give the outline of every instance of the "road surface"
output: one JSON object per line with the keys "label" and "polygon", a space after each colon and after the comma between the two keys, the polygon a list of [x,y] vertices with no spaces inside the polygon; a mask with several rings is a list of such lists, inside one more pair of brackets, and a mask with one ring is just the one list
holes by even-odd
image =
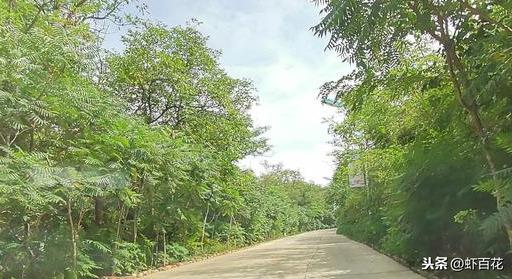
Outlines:
{"label": "road surface", "polygon": [[375,251],[367,246],[353,241],[343,236],[336,234],[334,229],[309,232],[264,243],[259,245],[202,261],[188,264],[166,271],[151,274],[142,278],[151,279],[211,279],[215,278],[232,279],[273,278],[302,278],[379,279],[416,279],[423,278],[390,258]]}

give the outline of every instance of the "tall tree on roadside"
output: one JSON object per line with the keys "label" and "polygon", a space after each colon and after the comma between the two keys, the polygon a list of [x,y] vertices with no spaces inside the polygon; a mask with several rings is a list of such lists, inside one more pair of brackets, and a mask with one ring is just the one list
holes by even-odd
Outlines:
{"label": "tall tree on roadside", "polygon": [[254,89],[249,81],[231,78],[221,69],[218,61],[219,53],[206,45],[207,38],[197,31],[194,26],[168,28],[164,26],[145,22],[131,30],[123,38],[126,48],[123,53],[110,56],[108,60],[111,76],[110,86],[114,93],[127,102],[127,111],[135,115],[142,116],[149,125],[167,125],[177,132],[187,133],[196,140],[226,154],[230,153],[228,161],[237,160],[264,147],[264,142],[255,138],[263,131],[259,128],[253,127],[248,111],[256,101],[252,93]]}
{"label": "tall tree on roadside", "polygon": [[[374,1],[341,0],[327,1],[319,0],[315,3],[326,6],[321,10],[325,17],[313,29],[318,36],[331,35],[327,48],[337,51],[347,60],[356,64],[360,76],[367,81],[373,79],[377,80],[399,63],[404,52],[411,44],[422,39],[428,39],[432,52],[440,51],[444,55],[446,72],[450,78],[456,98],[461,107],[466,113],[469,124],[482,149],[490,174],[494,180],[498,179],[497,174],[509,159],[494,143],[497,137],[510,129],[510,118],[507,107],[503,105],[511,88],[510,84],[512,69],[512,18],[510,1],[473,1],[467,0],[411,1],[394,0]],[[507,192],[501,187],[497,186],[491,191],[496,198],[498,210],[508,211],[511,207]],[[502,222],[505,227],[512,247],[512,220],[507,219]],[[344,79],[334,89],[338,97],[345,93],[341,84],[348,79]]]}

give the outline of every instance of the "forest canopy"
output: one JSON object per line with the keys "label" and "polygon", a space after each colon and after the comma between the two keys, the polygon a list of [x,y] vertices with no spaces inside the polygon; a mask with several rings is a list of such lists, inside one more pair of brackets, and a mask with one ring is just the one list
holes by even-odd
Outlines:
{"label": "forest canopy", "polygon": [[[0,1],[0,278],[96,278],[103,275],[127,274],[298,232],[328,227],[333,223],[324,188],[306,181],[296,172],[270,165],[267,173],[259,176],[238,166],[236,162],[249,155],[264,152],[268,147],[262,135],[264,128],[253,125],[248,111],[257,101],[252,83],[248,80],[231,78],[219,65],[219,52],[208,47],[206,38],[194,25],[170,27],[150,21],[124,18],[120,10],[126,2],[121,0],[61,1]],[[122,39],[123,51],[110,53],[102,47],[102,21],[128,24],[129,30]]]}

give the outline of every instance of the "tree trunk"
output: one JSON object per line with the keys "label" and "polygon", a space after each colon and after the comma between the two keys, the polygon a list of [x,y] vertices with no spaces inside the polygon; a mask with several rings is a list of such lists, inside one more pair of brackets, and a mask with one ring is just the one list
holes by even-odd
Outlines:
{"label": "tree trunk", "polygon": [[156,263],[154,257],[154,256],[158,255],[159,247],[159,235],[160,235],[158,231],[157,230],[156,236],[154,248],[154,252],[151,255],[151,261],[152,265],[155,265]]}
{"label": "tree trunk", "polygon": [[[118,243],[120,238],[120,235],[121,225],[124,218],[124,206],[125,205],[121,204],[119,211],[119,216],[117,224],[116,237],[116,241],[115,239],[113,250],[112,252],[115,256],[116,251],[118,247]],[[112,271],[111,275],[114,275],[115,267],[115,262],[114,262]]]}
{"label": "tree trunk", "polygon": [[201,245],[202,251],[204,247],[204,243],[205,231],[207,219],[209,212],[209,202],[207,205],[206,215],[205,213],[203,224],[202,230]]}
{"label": "tree trunk", "polygon": [[116,238],[116,243],[119,240],[120,236],[120,232],[122,221],[124,217],[124,205],[121,205],[119,213],[119,217],[117,225]]}
{"label": "tree trunk", "polygon": [[164,266],[167,265],[167,257],[166,240],[166,234],[164,229],[163,234],[163,245],[164,261]]}
{"label": "tree trunk", "polygon": [[133,221],[133,243],[136,243],[137,239],[138,230],[137,229],[138,212],[138,211],[136,208],[135,211]]}
{"label": "tree trunk", "polygon": [[231,246],[231,234],[232,228],[233,216],[231,213],[230,218],[229,228],[228,239],[228,246]]}
{"label": "tree trunk", "polygon": [[67,204],[67,214],[70,230],[70,234],[72,255],[72,270],[74,271],[76,270],[77,262],[77,240],[76,238],[77,236],[73,221],[72,214],[71,204],[71,200],[69,197]]}
{"label": "tree trunk", "polygon": [[[448,65],[452,82],[454,86],[458,101],[463,108],[469,115],[471,125],[475,134],[481,142],[483,152],[493,180],[496,181],[497,179],[496,173],[497,171],[495,159],[493,155],[485,125],[484,125],[480,115],[478,104],[474,98],[467,98],[463,88],[468,86],[469,81],[463,64],[457,55],[453,40],[445,39],[442,43],[446,56],[446,60]],[[503,194],[497,188],[495,191],[497,208],[498,210],[503,207],[502,198]],[[509,242],[509,248],[512,248],[512,226],[509,224],[504,224]]]}
{"label": "tree trunk", "polygon": [[97,196],[95,198],[94,196],[95,210],[95,220],[94,220],[96,225],[99,226],[103,224],[104,210],[104,201],[101,197]]}
{"label": "tree trunk", "polygon": [[[133,223],[133,243],[136,243],[137,239],[138,229],[137,230],[138,221],[139,207],[135,206],[133,210],[134,210]],[[139,194],[141,194],[143,193],[144,185],[144,173],[141,173],[139,188],[138,190]]]}

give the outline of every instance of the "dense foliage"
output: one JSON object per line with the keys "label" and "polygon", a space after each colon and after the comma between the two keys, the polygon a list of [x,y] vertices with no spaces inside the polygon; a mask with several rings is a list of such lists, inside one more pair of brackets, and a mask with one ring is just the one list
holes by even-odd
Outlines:
{"label": "dense foliage", "polygon": [[295,172],[273,166],[261,177],[240,169],[236,163],[245,156],[265,151],[267,147],[261,136],[262,129],[254,126],[247,112],[256,101],[250,81],[230,78],[219,65],[217,51],[208,48],[206,38],[192,26],[172,28],[138,20],[130,20],[132,27],[123,39],[124,51],[110,54],[101,48],[101,20],[120,21],[119,10],[125,0],[45,1],[4,0],[0,4],[0,278],[92,278],[103,275],[132,273],[207,253],[219,251],[301,231],[327,227],[332,223],[323,188],[305,181]]}
{"label": "dense foliage", "polygon": [[[506,258],[505,267],[511,267],[510,251],[512,242],[512,133],[512,2],[459,0],[423,1],[391,0],[379,1],[336,0],[316,2],[323,7],[323,19],[314,29],[317,35],[331,37],[328,46],[357,67],[353,73],[323,86],[321,93],[325,101],[338,106],[344,115],[344,120],[331,126],[337,148],[338,169],[331,184],[331,197],[337,208],[337,225],[340,232],[407,260],[412,265],[420,268],[422,256],[473,257],[498,256]],[[350,188],[348,179],[353,165],[362,165],[367,187]],[[463,272],[459,274],[441,274],[447,276],[490,278],[496,276],[488,272],[481,273]]]}

